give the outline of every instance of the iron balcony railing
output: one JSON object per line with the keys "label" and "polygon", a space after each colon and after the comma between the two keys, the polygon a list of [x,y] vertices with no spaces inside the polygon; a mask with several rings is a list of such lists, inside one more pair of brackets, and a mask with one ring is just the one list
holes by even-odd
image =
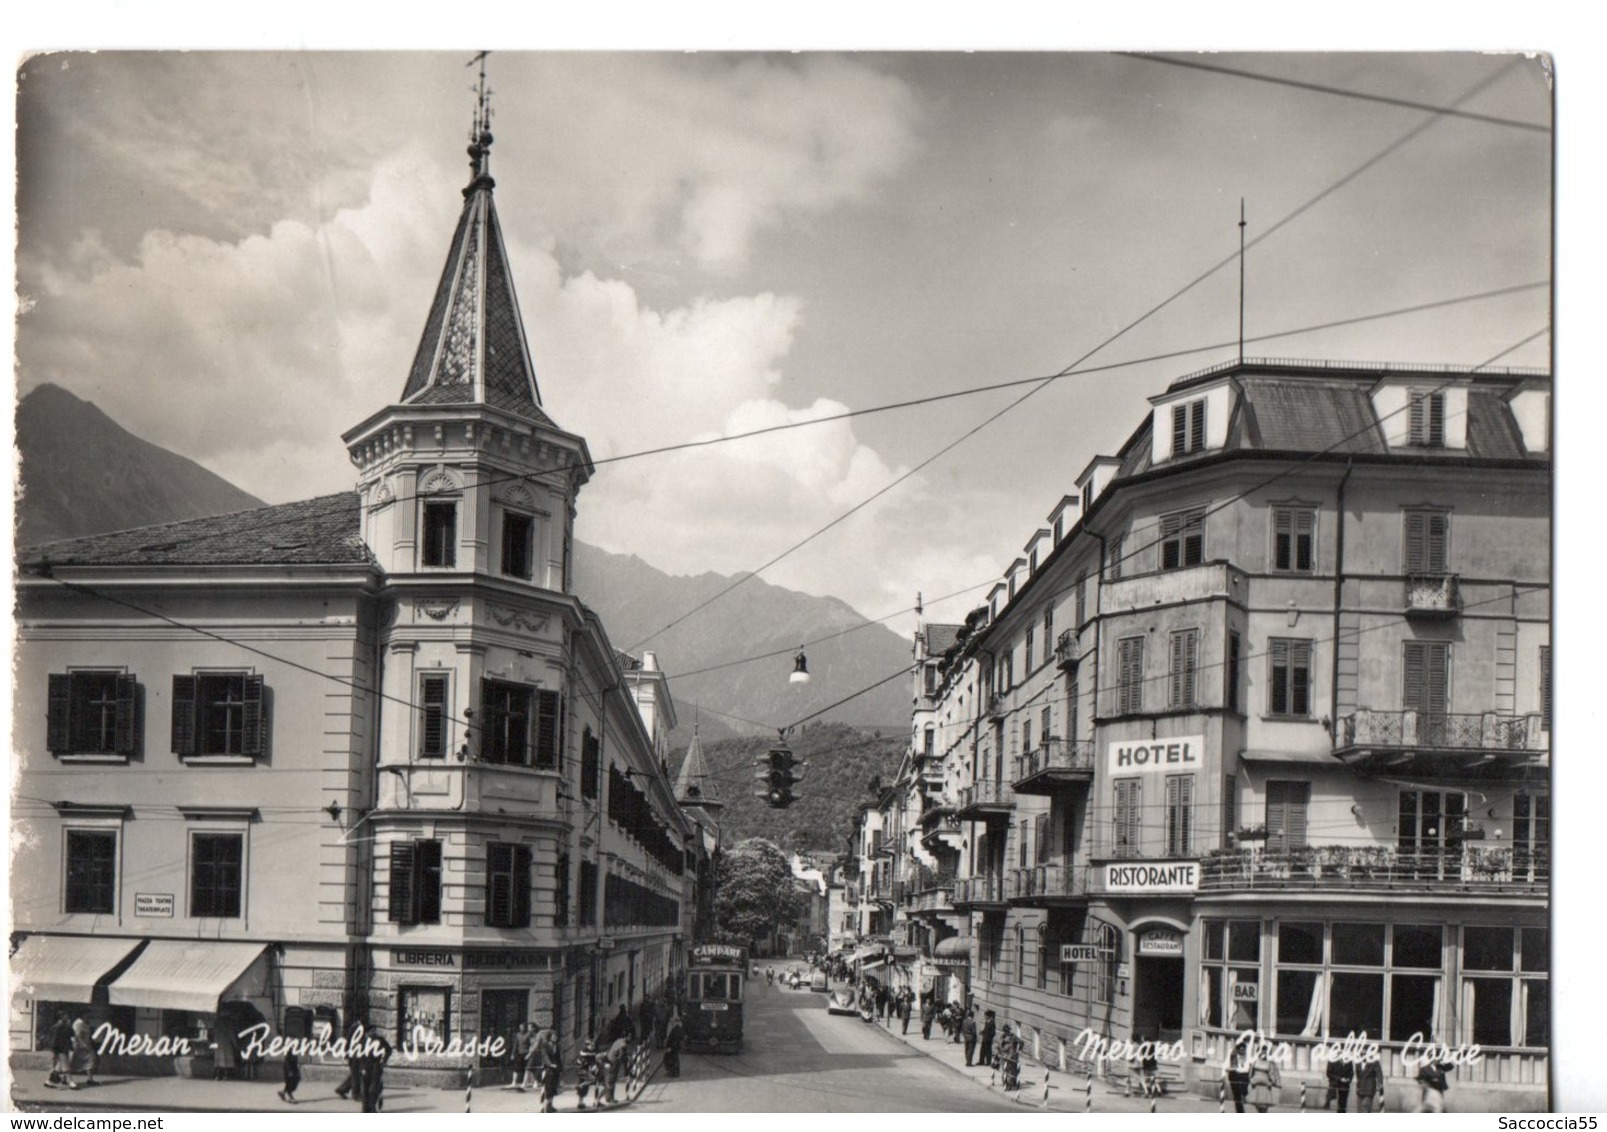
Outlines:
{"label": "iron balcony railing", "polygon": [[987,708],[987,713],[990,719],[1001,720],[1008,714],[1007,696],[1002,692],[992,692],[989,697]]}
{"label": "iron balcony railing", "polygon": [[1078,644],[1078,629],[1068,628],[1061,631],[1056,639],[1055,650],[1055,660],[1058,666],[1065,667],[1074,666],[1077,662],[1079,653]]}
{"label": "iron balcony railing", "polygon": [[1491,712],[1477,714],[1427,713],[1414,710],[1378,711],[1364,709],[1340,718],[1335,733],[1335,749],[1340,750],[1368,747],[1400,748],[1430,748],[1448,750],[1534,752],[1548,749],[1540,715],[1504,716]]}
{"label": "iron balcony railing", "polygon": [[1005,902],[1005,887],[1003,877],[996,875],[980,875],[967,878],[958,879],[955,883],[953,902],[956,907],[983,904],[1001,904]]}
{"label": "iron balcony railing", "polygon": [[1446,617],[1460,613],[1462,606],[1458,576],[1453,574],[1422,574],[1407,576],[1405,580],[1405,610],[1407,614],[1434,617]]}
{"label": "iron balcony railing", "polygon": [[966,811],[984,809],[1007,811],[1014,806],[1014,797],[1010,785],[992,780],[980,780],[961,789],[959,810],[963,819]]}
{"label": "iron balcony railing", "polygon": [[1013,870],[1009,892],[1010,899],[1017,901],[1040,902],[1053,898],[1078,897],[1087,895],[1086,869],[1062,862],[1046,862]]}
{"label": "iron balcony railing", "polygon": [[1250,849],[1219,852],[1201,858],[1201,892],[1313,890],[1507,891],[1533,895],[1544,892],[1549,883],[1549,848],[1543,845],[1530,848],[1466,842],[1436,851],[1406,851],[1384,846],[1317,846],[1278,852]]}
{"label": "iron balcony railing", "polygon": [[1014,786],[1047,771],[1062,771],[1091,775],[1094,770],[1094,744],[1090,741],[1071,742],[1060,738],[1050,737],[1034,750],[1012,760],[1012,782]]}

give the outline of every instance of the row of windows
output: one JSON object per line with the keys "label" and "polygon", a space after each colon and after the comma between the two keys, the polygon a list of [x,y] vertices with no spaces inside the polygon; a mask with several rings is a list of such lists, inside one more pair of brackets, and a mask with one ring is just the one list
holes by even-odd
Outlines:
{"label": "row of windows", "polygon": [[[242,913],[245,834],[241,833],[217,832],[192,832],[189,839],[187,916],[238,919]],[[63,911],[75,914],[115,914],[117,897],[118,831],[109,829],[70,829],[65,832],[65,880],[63,898]]]}
{"label": "row of windows", "polygon": [[[451,500],[431,500],[423,503],[420,548],[420,562],[423,567],[451,569],[457,566],[458,522],[458,503]],[[500,551],[500,571],[502,575],[527,580],[533,578],[535,520],[532,516],[506,510],[502,515]]]}

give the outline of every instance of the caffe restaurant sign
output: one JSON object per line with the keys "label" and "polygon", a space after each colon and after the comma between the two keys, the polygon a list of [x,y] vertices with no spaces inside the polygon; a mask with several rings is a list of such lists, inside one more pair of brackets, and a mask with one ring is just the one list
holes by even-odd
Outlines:
{"label": "caffe restaurant sign", "polygon": [[1138,937],[1138,954],[1143,955],[1168,956],[1181,956],[1184,950],[1183,937],[1178,931],[1168,928],[1157,928],[1141,932]]}

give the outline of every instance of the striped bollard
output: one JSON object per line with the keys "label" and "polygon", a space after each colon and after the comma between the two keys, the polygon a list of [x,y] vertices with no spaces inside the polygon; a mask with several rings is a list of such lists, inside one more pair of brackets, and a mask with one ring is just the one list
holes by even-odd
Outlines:
{"label": "striped bollard", "polygon": [[1302,1082],[1300,1091],[1299,1108],[1302,1113],[1306,1112],[1307,1106],[1307,1084]]}
{"label": "striped bollard", "polygon": [[1124,1097],[1130,1098],[1132,1095],[1132,1090],[1131,1067],[1129,1067],[1129,1072],[1124,1078]]}
{"label": "striped bollard", "polygon": [[467,1114],[472,1112],[473,1076],[472,1069],[464,1075],[466,1079],[465,1088],[465,1105],[464,1112]]}
{"label": "striped bollard", "polygon": [[1043,1091],[1043,1095],[1040,1107],[1047,1109],[1049,1105],[1049,1094],[1051,1087],[1050,1081],[1051,1077],[1050,1071],[1046,1068],[1046,1072]]}
{"label": "striped bollard", "polygon": [[991,1089],[995,1086],[998,1076],[998,1070],[996,1065],[990,1065],[990,1079],[988,1087]]}
{"label": "striped bollard", "polygon": [[1219,1108],[1219,1114],[1225,1114],[1226,1092],[1226,1083],[1221,1083],[1218,1090]]}
{"label": "striped bollard", "polygon": [[1091,1112],[1092,1107],[1094,1079],[1092,1071],[1090,1071],[1086,1087],[1085,1100],[1085,1112]]}
{"label": "striped bollard", "polygon": [[1156,1104],[1156,1099],[1152,1094],[1150,1101],[1149,1112],[1152,1114],[1156,1113],[1157,1109]]}

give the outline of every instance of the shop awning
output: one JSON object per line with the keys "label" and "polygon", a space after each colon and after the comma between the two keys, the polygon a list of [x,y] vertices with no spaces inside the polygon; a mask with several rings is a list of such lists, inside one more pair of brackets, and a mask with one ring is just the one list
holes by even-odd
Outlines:
{"label": "shop awning", "polygon": [[39,1000],[79,1003],[91,1003],[95,984],[124,962],[143,941],[127,939],[73,936],[35,936],[27,936],[11,959],[13,982],[22,996]]}
{"label": "shop awning", "polygon": [[887,966],[886,960],[882,958],[879,958],[865,963],[861,969],[864,974]]}
{"label": "shop awning", "polygon": [[899,947],[894,949],[894,956],[897,962],[904,964],[908,964],[920,958],[920,952],[918,948],[912,947]]}
{"label": "shop awning", "polygon": [[265,991],[268,971],[266,949],[262,943],[206,941],[153,940],[142,955],[110,987],[110,1004],[216,1013],[221,1000],[260,998]]}
{"label": "shop awning", "polygon": [[932,962],[937,965],[948,966],[965,966],[969,964],[971,945],[971,937],[963,935],[943,940],[936,944],[933,951]]}

